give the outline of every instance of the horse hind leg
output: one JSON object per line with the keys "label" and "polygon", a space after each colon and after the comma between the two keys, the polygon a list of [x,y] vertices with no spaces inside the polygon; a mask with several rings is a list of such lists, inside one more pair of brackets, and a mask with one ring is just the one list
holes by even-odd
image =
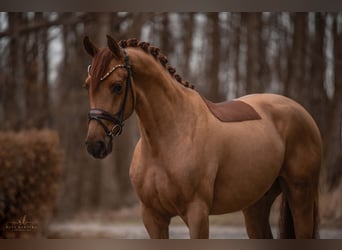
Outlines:
{"label": "horse hind leg", "polygon": [[270,225],[269,221],[269,217],[272,205],[277,196],[281,193],[280,187],[278,181],[276,181],[265,195],[254,204],[242,210],[244,215],[247,232],[249,238],[264,239],[269,239],[273,238],[273,236]]}
{"label": "horse hind leg", "polygon": [[[280,175],[280,183],[283,194],[283,199],[285,203],[284,207],[285,211],[284,215],[288,217],[286,220],[290,223],[285,223],[286,229],[281,231],[280,237],[310,238],[314,238],[318,237],[318,198],[319,194],[318,190],[321,161],[321,157],[319,151],[320,148],[318,143],[316,144],[312,143],[308,145],[296,144],[292,143],[293,146],[288,148],[287,154]],[[295,233],[286,234],[292,230]],[[290,229],[292,222],[292,229]]]}
{"label": "horse hind leg", "polygon": [[281,214],[280,234],[280,238],[318,238],[318,193],[316,184],[310,181],[298,183],[292,179],[284,179],[281,186],[283,193],[283,204]]}

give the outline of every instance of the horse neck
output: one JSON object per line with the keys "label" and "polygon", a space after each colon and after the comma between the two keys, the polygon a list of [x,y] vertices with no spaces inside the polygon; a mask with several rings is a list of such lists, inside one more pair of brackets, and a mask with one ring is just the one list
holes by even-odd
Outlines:
{"label": "horse neck", "polygon": [[192,105],[189,99],[189,94],[194,91],[184,87],[173,79],[164,67],[151,56],[144,52],[136,49],[130,49],[129,54],[132,66],[132,70],[136,95],[136,105],[135,109],[138,119],[141,137],[151,144],[166,143],[168,138],[175,140],[189,129],[189,123],[191,123],[191,116],[193,109]]}

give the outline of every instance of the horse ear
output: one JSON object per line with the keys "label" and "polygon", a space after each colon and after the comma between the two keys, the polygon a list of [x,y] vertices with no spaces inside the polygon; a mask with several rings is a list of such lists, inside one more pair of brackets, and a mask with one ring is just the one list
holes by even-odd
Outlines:
{"label": "horse ear", "polygon": [[98,49],[90,40],[88,36],[85,36],[83,40],[84,47],[87,52],[90,56],[94,57],[98,51]]}
{"label": "horse ear", "polygon": [[122,58],[123,56],[122,51],[120,47],[116,41],[109,35],[107,35],[107,43],[109,48],[114,55],[115,56],[118,58]]}

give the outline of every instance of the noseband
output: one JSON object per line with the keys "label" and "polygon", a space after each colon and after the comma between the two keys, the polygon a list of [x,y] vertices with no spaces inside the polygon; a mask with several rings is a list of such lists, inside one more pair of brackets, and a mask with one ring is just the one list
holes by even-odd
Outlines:
{"label": "noseband", "polygon": [[[129,90],[132,98],[133,106],[132,104],[134,110],[135,102],[134,95],[132,86],[131,77],[131,69],[129,61],[129,57],[124,49],[122,49],[124,55],[125,65],[119,64],[115,66],[100,79],[100,82],[104,80],[112,73],[119,68],[125,68],[127,71],[127,75],[126,84],[123,101],[120,109],[116,116],[104,110],[96,108],[90,109],[88,116],[89,122],[92,120],[96,120],[103,128],[106,134],[110,139],[111,144],[113,137],[121,134],[123,129],[124,124],[123,122],[126,104]],[[111,129],[109,129],[104,122],[104,120],[110,121],[113,125]],[[89,72],[90,65],[88,68],[88,74]]]}

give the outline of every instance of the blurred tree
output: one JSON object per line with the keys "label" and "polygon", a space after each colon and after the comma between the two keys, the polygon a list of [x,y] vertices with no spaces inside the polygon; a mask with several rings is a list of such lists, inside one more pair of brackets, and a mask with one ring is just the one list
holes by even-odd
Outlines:
{"label": "blurred tree", "polygon": [[288,91],[285,86],[286,86],[286,82],[288,74],[288,69],[289,63],[288,63],[290,51],[290,38],[289,29],[290,24],[287,20],[290,14],[288,13],[276,13],[272,20],[270,24],[273,29],[273,41],[276,47],[275,52],[274,58],[275,62],[274,68],[275,74],[275,80],[281,89],[279,92],[283,92],[284,93]]}
{"label": "blurred tree", "polygon": [[334,93],[331,105],[329,112],[330,115],[328,121],[329,124],[326,132],[327,134],[325,155],[327,171],[327,178],[326,180],[330,189],[336,188],[341,181],[342,175],[342,104],[341,100],[342,96],[342,31],[341,29],[342,25],[341,20],[342,16],[340,13],[333,15],[332,33],[333,37],[333,49],[334,71]]}
{"label": "blurred tree", "polygon": [[288,63],[288,68],[287,77],[284,88],[284,93],[286,96],[290,96],[296,100],[299,101],[302,95],[304,79],[305,67],[305,61],[307,38],[307,13],[294,13],[291,17],[293,21],[293,32],[292,43],[289,54]]}
{"label": "blurred tree", "polygon": [[211,100],[216,101],[220,101],[225,100],[220,91],[220,81],[219,77],[220,73],[220,64],[226,56],[221,54],[221,37],[220,26],[219,13],[212,12],[208,14],[209,27],[208,28],[208,35],[210,43],[207,45],[209,46],[208,51],[210,51],[208,58],[207,69],[208,80],[210,78],[209,92],[207,97]]}
{"label": "blurred tree", "polygon": [[172,38],[172,36],[170,33],[170,20],[169,15],[168,13],[165,13],[161,14],[161,22],[159,32],[158,31],[160,38],[160,43],[159,48],[167,53],[173,50],[175,46],[171,46],[170,42],[172,42],[170,38]]}
{"label": "blurred tree", "polygon": [[195,14],[191,12],[192,13],[186,13],[182,15],[182,25],[184,28],[182,31],[183,36],[182,37],[182,42],[184,45],[183,53],[184,57],[182,68],[183,68],[184,77],[190,81],[192,81],[191,76],[190,58],[191,58],[193,46],[193,40],[195,24]]}
{"label": "blurred tree", "polygon": [[7,56],[5,65],[10,65],[8,71],[4,73],[4,78],[2,82],[2,102],[4,113],[3,122],[2,126],[7,129],[18,129],[22,122],[22,115],[19,109],[19,105],[18,90],[20,89],[18,85],[19,80],[20,68],[19,63],[22,60],[18,60],[19,56],[19,43],[20,37],[17,28],[21,25],[22,15],[19,13],[8,13],[8,31],[10,35],[9,42],[9,52]]}
{"label": "blurred tree", "polygon": [[[56,126],[60,134],[61,140],[65,153],[64,188],[65,192],[61,200],[60,214],[67,215],[73,214],[76,211],[90,207],[91,192],[89,186],[92,181],[89,172],[97,165],[87,157],[84,148],[84,139],[86,131],[87,117],[86,111],[88,107],[87,96],[86,91],[82,90],[81,87],[86,76],[87,56],[83,50],[79,50],[81,43],[81,37],[77,29],[77,24],[68,22],[75,17],[75,13],[60,13],[57,18],[64,24],[59,29],[61,35],[59,38],[63,49],[61,51],[61,62],[59,66],[56,82],[55,103],[53,113],[59,116],[54,118]],[[89,26],[85,24],[85,33],[88,32]]]}
{"label": "blurred tree", "polygon": [[327,119],[326,115],[329,111],[329,100],[324,86],[325,82],[325,71],[326,67],[325,50],[324,44],[326,40],[325,36],[326,24],[325,18],[326,20],[325,14],[320,13],[316,13],[313,15],[314,21],[314,33],[310,40],[309,49],[309,65],[306,71],[306,75],[307,79],[303,84],[304,86],[304,90],[302,98],[304,104],[320,127],[322,136],[325,143],[326,141],[327,123]]}
{"label": "blurred tree", "polygon": [[247,28],[247,59],[246,83],[246,92],[247,94],[251,93],[262,92],[264,91],[261,80],[262,80],[262,75],[265,57],[263,46],[262,31],[263,31],[262,18],[262,13],[242,13],[242,20]]}
{"label": "blurred tree", "polygon": [[233,30],[231,40],[232,38],[232,48],[231,48],[233,60],[234,70],[233,69],[234,75],[233,81],[235,86],[235,90],[236,88],[235,96],[241,96],[243,91],[241,87],[242,83],[241,84],[240,69],[240,61],[241,41],[241,35],[242,37],[241,30],[241,15],[237,13],[233,13],[232,16],[232,28]]}

